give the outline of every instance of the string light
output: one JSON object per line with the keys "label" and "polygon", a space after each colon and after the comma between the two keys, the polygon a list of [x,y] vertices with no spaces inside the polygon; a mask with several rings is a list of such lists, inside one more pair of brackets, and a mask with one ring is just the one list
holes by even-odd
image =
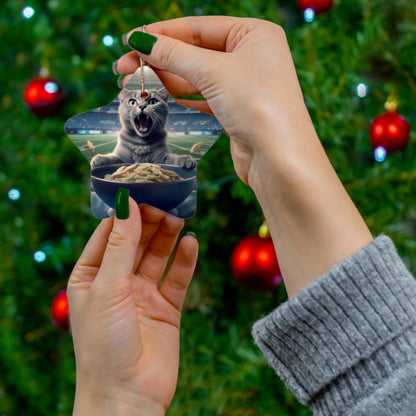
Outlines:
{"label": "string light", "polygon": [[387,155],[387,153],[385,149],[381,146],[380,146],[376,148],[374,152],[374,156],[376,161],[381,163],[382,162],[384,161]]}
{"label": "string light", "polygon": [[15,201],[19,199],[21,195],[19,190],[14,188],[8,192],[8,195],[9,199]]}
{"label": "string light", "polygon": [[368,89],[366,84],[362,83],[361,83],[357,85],[356,89],[356,93],[358,97],[363,98],[367,96],[367,93]]}
{"label": "string light", "polygon": [[315,13],[313,9],[311,8],[307,8],[304,12],[304,17],[305,21],[309,23],[313,21],[315,17]]}
{"label": "string light", "polygon": [[107,35],[105,36],[104,36],[102,40],[104,45],[108,47],[113,45],[114,41],[113,37],[111,35]]}
{"label": "string light", "polygon": [[29,19],[35,14],[35,10],[32,7],[28,6],[23,9],[22,14],[24,18]]}
{"label": "string light", "polygon": [[50,81],[45,84],[44,89],[47,93],[52,94],[57,92],[59,88],[57,84],[54,82]]}
{"label": "string light", "polygon": [[44,262],[46,259],[46,253],[43,251],[39,250],[35,252],[33,258],[34,256],[34,260],[39,263]]}

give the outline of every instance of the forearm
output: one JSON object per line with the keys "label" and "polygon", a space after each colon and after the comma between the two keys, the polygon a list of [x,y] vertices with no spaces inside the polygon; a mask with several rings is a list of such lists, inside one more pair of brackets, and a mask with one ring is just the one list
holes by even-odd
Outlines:
{"label": "forearm", "polygon": [[[345,190],[329,161],[309,119],[298,117],[302,124],[282,126],[284,130],[274,131],[280,136],[272,142],[269,138],[263,149],[254,153],[249,176],[249,182],[262,208],[275,245],[287,292],[291,296],[297,293],[340,261],[358,250],[371,241],[372,237],[364,221]],[[273,137],[271,133],[263,130],[261,134]]]}

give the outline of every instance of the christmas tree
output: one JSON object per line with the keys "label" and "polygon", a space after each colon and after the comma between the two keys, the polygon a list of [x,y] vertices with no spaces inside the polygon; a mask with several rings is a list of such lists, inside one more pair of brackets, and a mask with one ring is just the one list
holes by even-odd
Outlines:
{"label": "christmas tree", "polygon": [[[9,416],[71,415],[74,395],[75,367],[70,333],[54,325],[51,319],[51,300],[64,288],[73,266],[98,221],[90,213],[89,164],[67,137],[63,127],[69,117],[110,103],[118,93],[117,80],[111,71],[111,63],[127,50],[121,43],[121,35],[133,28],[154,21],[189,15],[223,14],[267,19],[283,26],[286,31],[308,108],[329,158],[374,235],[385,233],[392,237],[410,270],[416,272],[415,148],[413,133],[405,149],[395,152],[375,151],[370,138],[370,122],[386,111],[384,107],[389,96],[398,105],[396,111],[412,125],[416,116],[416,18],[413,0],[382,1],[352,0],[347,2],[335,1],[329,11],[314,14],[313,9],[302,10],[295,0],[275,1],[210,0],[202,3],[191,0],[121,1],[116,5],[104,0],[89,2],[77,0],[22,1],[3,0],[0,14],[0,26],[2,35],[0,83],[1,87],[0,212],[1,228],[0,275],[0,413]],[[185,229],[196,233],[200,244],[200,254],[195,277],[188,294],[182,320],[181,363],[177,394],[168,412],[169,416],[198,415],[310,415],[310,410],[302,406],[277,378],[251,340],[250,329],[253,322],[287,299],[282,284],[266,291],[248,290],[233,278],[229,263],[232,250],[247,235],[256,234],[263,220],[261,211],[250,189],[239,181],[233,170],[228,139],[222,137],[200,162],[198,168],[198,206],[196,215],[186,222]],[[24,92],[30,82],[39,76],[41,70],[52,78],[51,92],[64,91],[57,108],[55,101],[47,117],[38,117],[27,105]]]}

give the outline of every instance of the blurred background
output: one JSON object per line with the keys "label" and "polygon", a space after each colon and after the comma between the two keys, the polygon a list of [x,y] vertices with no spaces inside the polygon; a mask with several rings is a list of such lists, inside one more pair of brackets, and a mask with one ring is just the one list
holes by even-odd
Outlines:
{"label": "blurred background", "polygon": [[[0,414],[8,416],[71,415],[74,394],[75,370],[71,335],[66,326],[65,304],[53,301],[64,288],[73,266],[98,221],[90,213],[89,164],[65,134],[64,122],[73,115],[109,104],[119,92],[110,64],[128,49],[121,44],[121,35],[135,27],[158,20],[190,15],[221,14],[265,18],[285,27],[308,108],[330,159],[374,235],[385,233],[392,237],[410,270],[416,272],[415,142],[410,129],[416,118],[416,10],[414,0],[318,0],[167,0],[111,2],[107,0],[2,0],[0,9],[1,57],[0,86],[1,95],[0,122]],[[267,238],[256,237],[263,220],[262,213],[250,189],[240,182],[234,173],[227,138],[221,138],[200,162],[198,169],[198,206],[196,215],[186,222],[185,229],[196,233],[201,247],[197,270],[187,298],[182,325],[181,367],[177,392],[168,416],[235,415],[310,415],[276,377],[252,342],[250,332],[252,323],[286,300],[286,293],[278,278],[260,265],[242,261],[259,246],[265,250]],[[242,243],[244,255],[231,257]]]}

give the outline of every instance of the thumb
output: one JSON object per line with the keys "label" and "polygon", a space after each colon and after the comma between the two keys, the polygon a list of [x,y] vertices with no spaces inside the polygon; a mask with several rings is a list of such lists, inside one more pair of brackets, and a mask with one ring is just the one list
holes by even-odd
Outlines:
{"label": "thumb", "polygon": [[112,285],[122,281],[129,282],[131,274],[133,270],[137,251],[141,235],[141,222],[140,211],[137,205],[133,199],[129,198],[128,189],[120,188],[117,194],[116,201],[116,214],[114,220],[112,229],[109,235],[107,244],[102,261],[101,266],[96,278],[97,282],[108,283]]}
{"label": "thumb", "polygon": [[219,52],[192,45],[177,39],[159,34],[155,35],[139,31],[133,31],[128,38],[128,45],[138,52],[139,56],[143,58],[150,65],[161,70],[173,73],[188,81],[198,90],[202,92],[206,87],[204,80],[211,79],[215,73],[215,68],[218,68],[218,56]]}

